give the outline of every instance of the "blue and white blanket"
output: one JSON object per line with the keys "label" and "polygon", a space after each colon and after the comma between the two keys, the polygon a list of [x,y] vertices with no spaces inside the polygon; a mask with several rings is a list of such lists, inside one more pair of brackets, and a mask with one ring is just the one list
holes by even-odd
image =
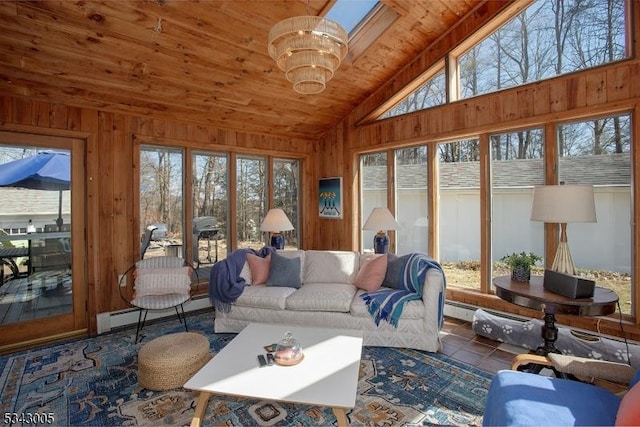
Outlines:
{"label": "blue and white blanket", "polygon": [[210,301],[217,311],[228,313],[230,311],[231,305],[242,293],[246,284],[245,280],[240,275],[246,260],[247,254],[251,253],[261,257],[265,257],[276,250],[272,247],[265,246],[258,251],[251,249],[238,249],[232,252],[223,260],[216,263],[211,270],[208,291]]}
{"label": "blue and white blanket", "polygon": [[[401,289],[389,289],[387,288],[372,292],[366,292],[361,295],[367,306],[369,312],[373,317],[377,326],[381,322],[379,321],[384,320],[397,327],[405,303],[413,300],[417,300],[422,298],[423,285],[426,277],[427,271],[432,268],[438,269],[445,278],[444,271],[439,263],[426,255],[421,253],[412,253],[409,257],[402,272],[402,278],[400,282]],[[446,281],[443,280],[443,288],[440,293],[439,298],[438,318],[440,328],[443,324]]]}

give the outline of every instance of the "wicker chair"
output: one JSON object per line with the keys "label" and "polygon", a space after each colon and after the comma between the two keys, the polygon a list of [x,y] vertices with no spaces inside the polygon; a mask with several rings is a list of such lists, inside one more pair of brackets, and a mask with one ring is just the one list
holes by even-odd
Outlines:
{"label": "wicker chair", "polygon": [[198,273],[191,265],[181,258],[170,256],[162,256],[144,259],[131,266],[119,279],[119,291],[121,296],[130,306],[138,309],[139,313],[136,334],[136,343],[145,324],[149,310],[164,310],[174,308],[180,322],[184,324],[186,332],[188,328],[183,305],[191,299],[192,286],[198,282]]}

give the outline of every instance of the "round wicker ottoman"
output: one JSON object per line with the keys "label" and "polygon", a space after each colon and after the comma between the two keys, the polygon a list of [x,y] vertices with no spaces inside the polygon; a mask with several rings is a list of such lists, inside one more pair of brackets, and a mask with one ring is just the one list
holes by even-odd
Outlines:
{"label": "round wicker ottoman", "polygon": [[209,340],[201,334],[190,332],[184,332],[171,334],[154,339],[141,347],[138,356],[138,383],[149,390],[165,390],[182,387],[194,374],[212,358],[209,348]]}

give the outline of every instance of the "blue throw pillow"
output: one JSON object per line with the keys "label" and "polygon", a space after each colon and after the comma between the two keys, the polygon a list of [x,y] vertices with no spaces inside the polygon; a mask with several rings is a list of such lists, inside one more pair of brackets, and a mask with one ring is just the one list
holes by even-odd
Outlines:
{"label": "blue throw pillow", "polygon": [[389,253],[388,256],[387,270],[382,286],[395,289],[404,289],[403,282],[403,272],[406,265],[411,255],[411,254],[404,255],[399,257],[393,254]]}
{"label": "blue throw pillow", "polygon": [[289,287],[296,288],[300,288],[301,284],[301,261],[300,257],[288,258],[278,254],[277,252],[273,252],[271,256],[269,275],[265,285],[270,286]]}

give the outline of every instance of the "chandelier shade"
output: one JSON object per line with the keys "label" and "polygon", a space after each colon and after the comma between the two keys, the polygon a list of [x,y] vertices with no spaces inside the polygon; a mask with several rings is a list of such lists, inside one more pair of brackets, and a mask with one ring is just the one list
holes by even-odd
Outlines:
{"label": "chandelier shade", "polygon": [[336,22],[319,16],[300,16],[285,19],[273,26],[269,34],[268,51],[280,69],[285,72],[286,78],[292,83],[295,91],[302,94],[316,94],[322,92],[340,65],[348,50],[348,36],[345,30]]}

